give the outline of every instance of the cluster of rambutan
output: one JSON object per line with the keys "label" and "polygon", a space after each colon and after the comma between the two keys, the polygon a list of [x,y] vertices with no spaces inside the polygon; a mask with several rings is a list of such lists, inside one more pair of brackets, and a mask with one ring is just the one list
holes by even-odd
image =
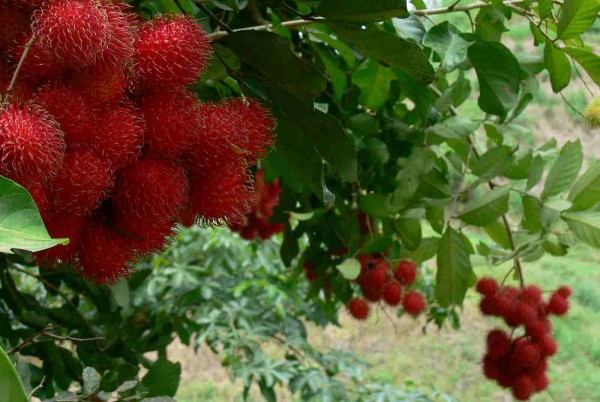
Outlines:
{"label": "cluster of rambutan", "polygon": [[[569,308],[569,298],[572,292],[569,286],[562,286],[551,295],[548,301],[544,301],[540,287],[532,285],[520,289],[512,286],[500,286],[497,281],[491,278],[482,278],[477,283],[477,290],[483,297],[479,306],[484,315],[501,317],[513,330],[510,335],[501,329],[494,329],[487,334],[487,351],[483,359],[483,370],[486,377],[496,381],[500,386],[511,389],[514,397],[519,400],[527,400],[535,393],[545,390],[550,383],[547,376],[548,358],[558,352],[558,345],[553,336],[552,327],[549,315],[564,316]],[[523,328],[525,333],[515,336],[516,328]]]}
{"label": "cluster of rambutan", "polygon": [[284,228],[284,223],[280,222],[270,222],[273,215],[274,208],[279,204],[279,196],[282,191],[278,179],[270,183],[265,182],[263,170],[258,170],[255,175],[254,186],[254,192],[250,199],[248,213],[238,220],[230,222],[229,226],[232,231],[239,232],[241,237],[248,240],[256,239],[258,237],[264,240],[273,236],[274,234],[283,232]]}
{"label": "cluster of rambutan", "polygon": [[[272,143],[273,120],[268,111],[254,100],[238,99],[213,104],[201,103],[187,87],[196,81],[207,65],[211,50],[209,38],[193,18],[181,15],[162,16],[150,21],[142,21],[123,2],[106,0],[1,0],[0,8],[0,90],[5,97],[0,116],[0,173],[25,186],[34,197],[51,236],[70,238],[70,245],[53,248],[37,254],[39,263],[52,268],[58,262],[74,266],[88,278],[101,283],[112,282],[129,273],[131,261],[163,248],[178,222],[214,224],[234,221],[245,214],[253,190],[247,168],[265,154]],[[13,76],[18,78],[9,95],[4,92]],[[14,74],[21,60],[20,74]]]}

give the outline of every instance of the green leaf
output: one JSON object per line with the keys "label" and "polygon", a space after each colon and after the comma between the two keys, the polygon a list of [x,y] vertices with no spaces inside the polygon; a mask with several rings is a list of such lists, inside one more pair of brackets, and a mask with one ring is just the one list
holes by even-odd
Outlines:
{"label": "green leaf", "polygon": [[416,43],[421,44],[423,40],[425,33],[426,29],[420,19],[416,16],[411,14],[408,18],[402,19],[396,18],[392,18],[392,24],[398,36],[415,41]]}
{"label": "green leaf", "polygon": [[571,78],[571,64],[567,57],[561,49],[557,48],[551,40],[547,39],[544,50],[544,60],[547,71],[548,70],[553,91],[557,93],[567,87]]}
{"label": "green leaf", "polygon": [[594,211],[585,211],[583,212],[566,212],[561,215],[563,219],[579,239],[595,248],[600,248],[600,212]]}
{"label": "green leaf", "polygon": [[561,150],[558,159],[555,161],[548,174],[541,197],[543,199],[557,195],[568,189],[575,180],[582,165],[583,157],[582,143],[578,140],[574,142],[572,141],[566,143]]}
{"label": "green leaf", "polygon": [[422,231],[421,226],[420,219],[414,218],[400,218],[395,221],[395,226],[402,242],[409,250],[416,250],[420,246],[422,237]]}
{"label": "green leaf", "polygon": [[390,236],[378,236],[368,241],[362,246],[361,251],[362,253],[367,254],[373,253],[382,252],[388,249],[394,243],[394,239]]}
{"label": "green leaf", "polygon": [[539,199],[535,197],[529,195],[525,195],[522,197],[522,201],[524,217],[522,224],[523,227],[533,233],[539,232],[543,229],[543,225],[541,219],[542,205]]}
{"label": "green leaf", "polygon": [[11,180],[0,176],[0,252],[12,254],[14,250],[24,250],[32,252],[43,250],[59,245],[66,245],[69,241],[63,238],[57,239],[53,239],[48,233],[34,201],[26,189]]}
{"label": "green leaf", "polygon": [[350,258],[345,260],[337,266],[338,271],[342,274],[345,279],[350,280],[355,280],[359,276],[361,269],[361,264],[356,258]]}
{"label": "green leaf", "polygon": [[459,217],[460,219],[469,224],[479,226],[484,226],[489,224],[508,211],[509,193],[511,189],[510,185],[501,187],[497,187],[490,191],[486,192],[481,196],[474,199],[467,203],[463,212]]}
{"label": "green leaf", "polygon": [[528,191],[534,187],[541,179],[543,175],[545,164],[544,159],[538,155],[534,157],[528,176],[526,186],[526,191]]}
{"label": "green leaf", "polygon": [[594,53],[590,51],[578,48],[570,47],[565,47],[564,51],[572,57],[583,67],[590,77],[596,84],[600,86],[600,57]]}
{"label": "green leaf", "polygon": [[101,376],[94,368],[90,367],[86,367],[83,371],[82,377],[83,379],[83,386],[84,392],[88,395],[95,393],[98,389],[100,385]]}
{"label": "green leaf", "polygon": [[380,21],[395,17],[406,18],[409,14],[407,10],[406,0],[380,0],[372,2],[367,2],[363,0],[346,0],[342,2],[337,0],[324,0],[316,9],[316,13],[328,19],[335,20],[363,22],[374,21]]}
{"label": "green leaf", "polygon": [[372,109],[378,109],[383,106],[389,97],[390,89],[390,83],[395,77],[394,73],[388,68],[382,66],[375,60],[369,58],[359,66],[352,76],[352,82],[358,86],[361,90],[360,103],[365,106]]}
{"label": "green leaf", "polygon": [[498,42],[501,40],[501,35],[509,30],[504,25],[505,17],[503,13],[495,7],[486,7],[480,9],[476,17],[476,35],[482,39],[487,41]]}
{"label": "green leaf", "polygon": [[426,34],[423,39],[423,45],[432,48],[440,56],[441,62],[440,66],[444,71],[449,72],[455,70],[458,66],[464,62],[467,56],[467,49],[473,43],[464,39],[459,35],[459,31],[448,22],[444,22],[433,26]]}
{"label": "green leaf", "polygon": [[488,113],[501,116],[506,114],[507,110],[516,104],[518,97],[520,85],[520,76],[521,72],[518,61],[510,51],[502,43],[493,42],[477,41],[468,48],[468,57],[476,71],[480,87],[480,95],[478,100],[478,104],[481,109]]}
{"label": "green leaf", "polygon": [[373,194],[361,195],[358,201],[358,205],[361,210],[369,215],[376,217],[383,218],[389,217],[391,213],[390,197],[382,194],[374,193]]}
{"label": "green leaf", "polygon": [[0,394],[4,400],[12,402],[28,402],[29,400],[22,383],[13,364],[1,346],[0,349]]}
{"label": "green leaf", "polygon": [[500,174],[501,171],[510,163],[513,151],[509,146],[500,146],[498,147],[492,148],[478,158],[472,166],[472,172],[479,177],[478,183],[488,181]]}
{"label": "green leaf", "polygon": [[330,24],[335,30],[339,37],[354,44],[359,51],[366,56],[373,57],[383,64],[400,69],[416,79],[420,84],[428,84],[432,82],[434,78],[434,70],[420,47],[413,42],[399,37],[387,32],[373,29],[359,29],[346,25],[334,24]]}
{"label": "green leaf", "polygon": [[292,95],[304,98],[309,97],[314,98],[326,89],[326,79],[314,66],[298,58],[290,49],[289,41],[275,33],[247,30],[229,35],[221,40],[222,44],[233,50],[240,59],[267,78],[274,81]]}
{"label": "green leaf", "polygon": [[461,305],[463,301],[468,288],[472,279],[473,273],[469,255],[469,249],[462,235],[458,233],[455,229],[448,227],[439,243],[437,255],[437,268],[435,294],[436,299],[442,307],[447,307],[451,305]]}
{"label": "green leaf", "polygon": [[558,39],[567,39],[574,38],[587,31],[590,29],[597,17],[600,10],[600,0],[565,0],[558,19],[557,29]]}
{"label": "green leaf", "polygon": [[568,198],[573,204],[573,210],[581,210],[590,208],[600,202],[600,161],[596,161],[574,184],[569,194]]}
{"label": "green leaf", "polygon": [[119,307],[125,308],[129,306],[131,301],[130,290],[127,280],[121,280],[110,287],[111,292],[116,302]]}
{"label": "green leaf", "polygon": [[494,242],[500,246],[506,249],[510,249],[511,245],[509,235],[504,224],[497,221],[495,221],[490,224],[483,227],[483,229]]}
{"label": "green leaf", "polygon": [[165,359],[159,359],[150,367],[147,373],[142,380],[142,384],[147,388],[148,392],[147,396],[174,396],[178,388],[181,374],[181,364],[171,362]]}
{"label": "green leaf", "polygon": [[400,258],[409,259],[413,261],[418,264],[428,260],[435,256],[438,249],[439,241],[440,239],[436,237],[431,237],[429,238],[423,238],[419,247],[415,250],[403,250],[401,254],[400,253]]}
{"label": "green leaf", "polygon": [[481,124],[481,122],[474,121],[470,119],[458,116],[453,116],[429,128],[428,131],[432,132],[444,138],[451,139],[461,139],[465,138],[474,132]]}
{"label": "green leaf", "polygon": [[538,0],[538,11],[539,17],[543,20],[547,18],[552,16],[552,0]]}

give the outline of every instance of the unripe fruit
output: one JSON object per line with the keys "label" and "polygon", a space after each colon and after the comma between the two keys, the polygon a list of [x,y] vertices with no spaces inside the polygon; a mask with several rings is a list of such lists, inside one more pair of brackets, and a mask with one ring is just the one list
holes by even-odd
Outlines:
{"label": "unripe fruit", "polygon": [[195,82],[200,74],[206,68],[211,51],[208,37],[202,28],[192,17],[181,15],[157,18],[143,25],[135,42],[134,63],[135,70],[145,86],[156,88],[174,87],[190,85]]}
{"label": "unripe fruit", "polygon": [[350,300],[348,305],[348,309],[351,315],[356,319],[361,320],[365,320],[368,318],[370,310],[368,303],[363,299],[358,298],[354,298]]}
{"label": "unripe fruit", "polygon": [[41,183],[55,175],[62,162],[65,151],[65,144],[59,127],[55,120],[45,111],[40,108],[32,106],[8,106],[0,110],[0,173],[5,176],[24,184],[35,183]]}
{"label": "unripe fruit", "polygon": [[596,98],[588,105],[583,113],[583,115],[586,119],[588,123],[592,128],[596,128],[600,127],[600,98]]}
{"label": "unripe fruit", "polygon": [[495,296],[498,291],[500,287],[498,283],[495,279],[491,278],[482,278],[477,281],[476,288],[479,293],[485,296]]}
{"label": "unripe fruit", "polygon": [[385,285],[383,294],[383,298],[386,303],[391,306],[396,306],[400,304],[402,297],[402,287],[399,283],[395,282],[390,282]]}
{"label": "unripe fruit", "polygon": [[403,307],[406,312],[407,313],[413,316],[417,316],[421,314],[426,309],[427,305],[426,300],[422,293],[415,291],[411,291],[413,292],[408,292],[405,296],[403,300]]}

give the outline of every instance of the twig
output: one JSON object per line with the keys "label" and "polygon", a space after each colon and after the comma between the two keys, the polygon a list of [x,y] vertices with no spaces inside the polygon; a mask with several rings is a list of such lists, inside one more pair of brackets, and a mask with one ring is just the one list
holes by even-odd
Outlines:
{"label": "twig", "polygon": [[584,85],[585,87],[592,97],[596,97],[594,93],[588,85],[588,84],[584,78],[581,74],[578,68],[574,62],[572,58],[571,57],[572,63],[572,64],[576,72],[576,73]]}
{"label": "twig", "polygon": [[104,337],[80,338],[59,335],[49,332],[56,328],[51,324],[40,331],[24,340],[24,341],[8,351],[7,353],[10,354],[17,352],[21,350],[30,344],[35,343],[37,339],[43,336],[48,336],[55,339],[60,340],[67,340],[75,342],[85,342],[99,340],[104,340]]}
{"label": "twig", "polygon": [[18,76],[21,70],[25,60],[32,46],[36,39],[33,33],[31,37],[24,46],[23,52],[20,58],[16,68],[13,74],[5,95],[3,100],[3,104],[7,104],[10,98],[11,93],[15,86],[17,81]]}
{"label": "twig", "polygon": [[586,121],[588,120],[583,114],[568,101],[562,92],[559,92],[559,94],[565,103],[577,114]]}
{"label": "twig", "polygon": [[228,26],[228,25],[217,16],[207,7],[202,3],[196,0],[195,4],[206,14],[215,22],[217,23],[217,25],[224,29],[227,34],[235,32]]}
{"label": "twig", "polygon": [[41,381],[39,385],[32,389],[28,396],[28,399],[31,400],[35,392],[42,388],[44,383],[46,379],[46,376],[44,376]]}

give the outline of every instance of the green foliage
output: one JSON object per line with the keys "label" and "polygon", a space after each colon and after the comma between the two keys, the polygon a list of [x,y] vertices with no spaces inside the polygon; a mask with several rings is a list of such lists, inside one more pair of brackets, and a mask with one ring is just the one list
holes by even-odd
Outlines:
{"label": "green foliage", "polygon": [[0,393],[3,397],[12,402],[27,402],[29,399],[25,391],[15,368],[13,364],[2,348],[0,346]]}

